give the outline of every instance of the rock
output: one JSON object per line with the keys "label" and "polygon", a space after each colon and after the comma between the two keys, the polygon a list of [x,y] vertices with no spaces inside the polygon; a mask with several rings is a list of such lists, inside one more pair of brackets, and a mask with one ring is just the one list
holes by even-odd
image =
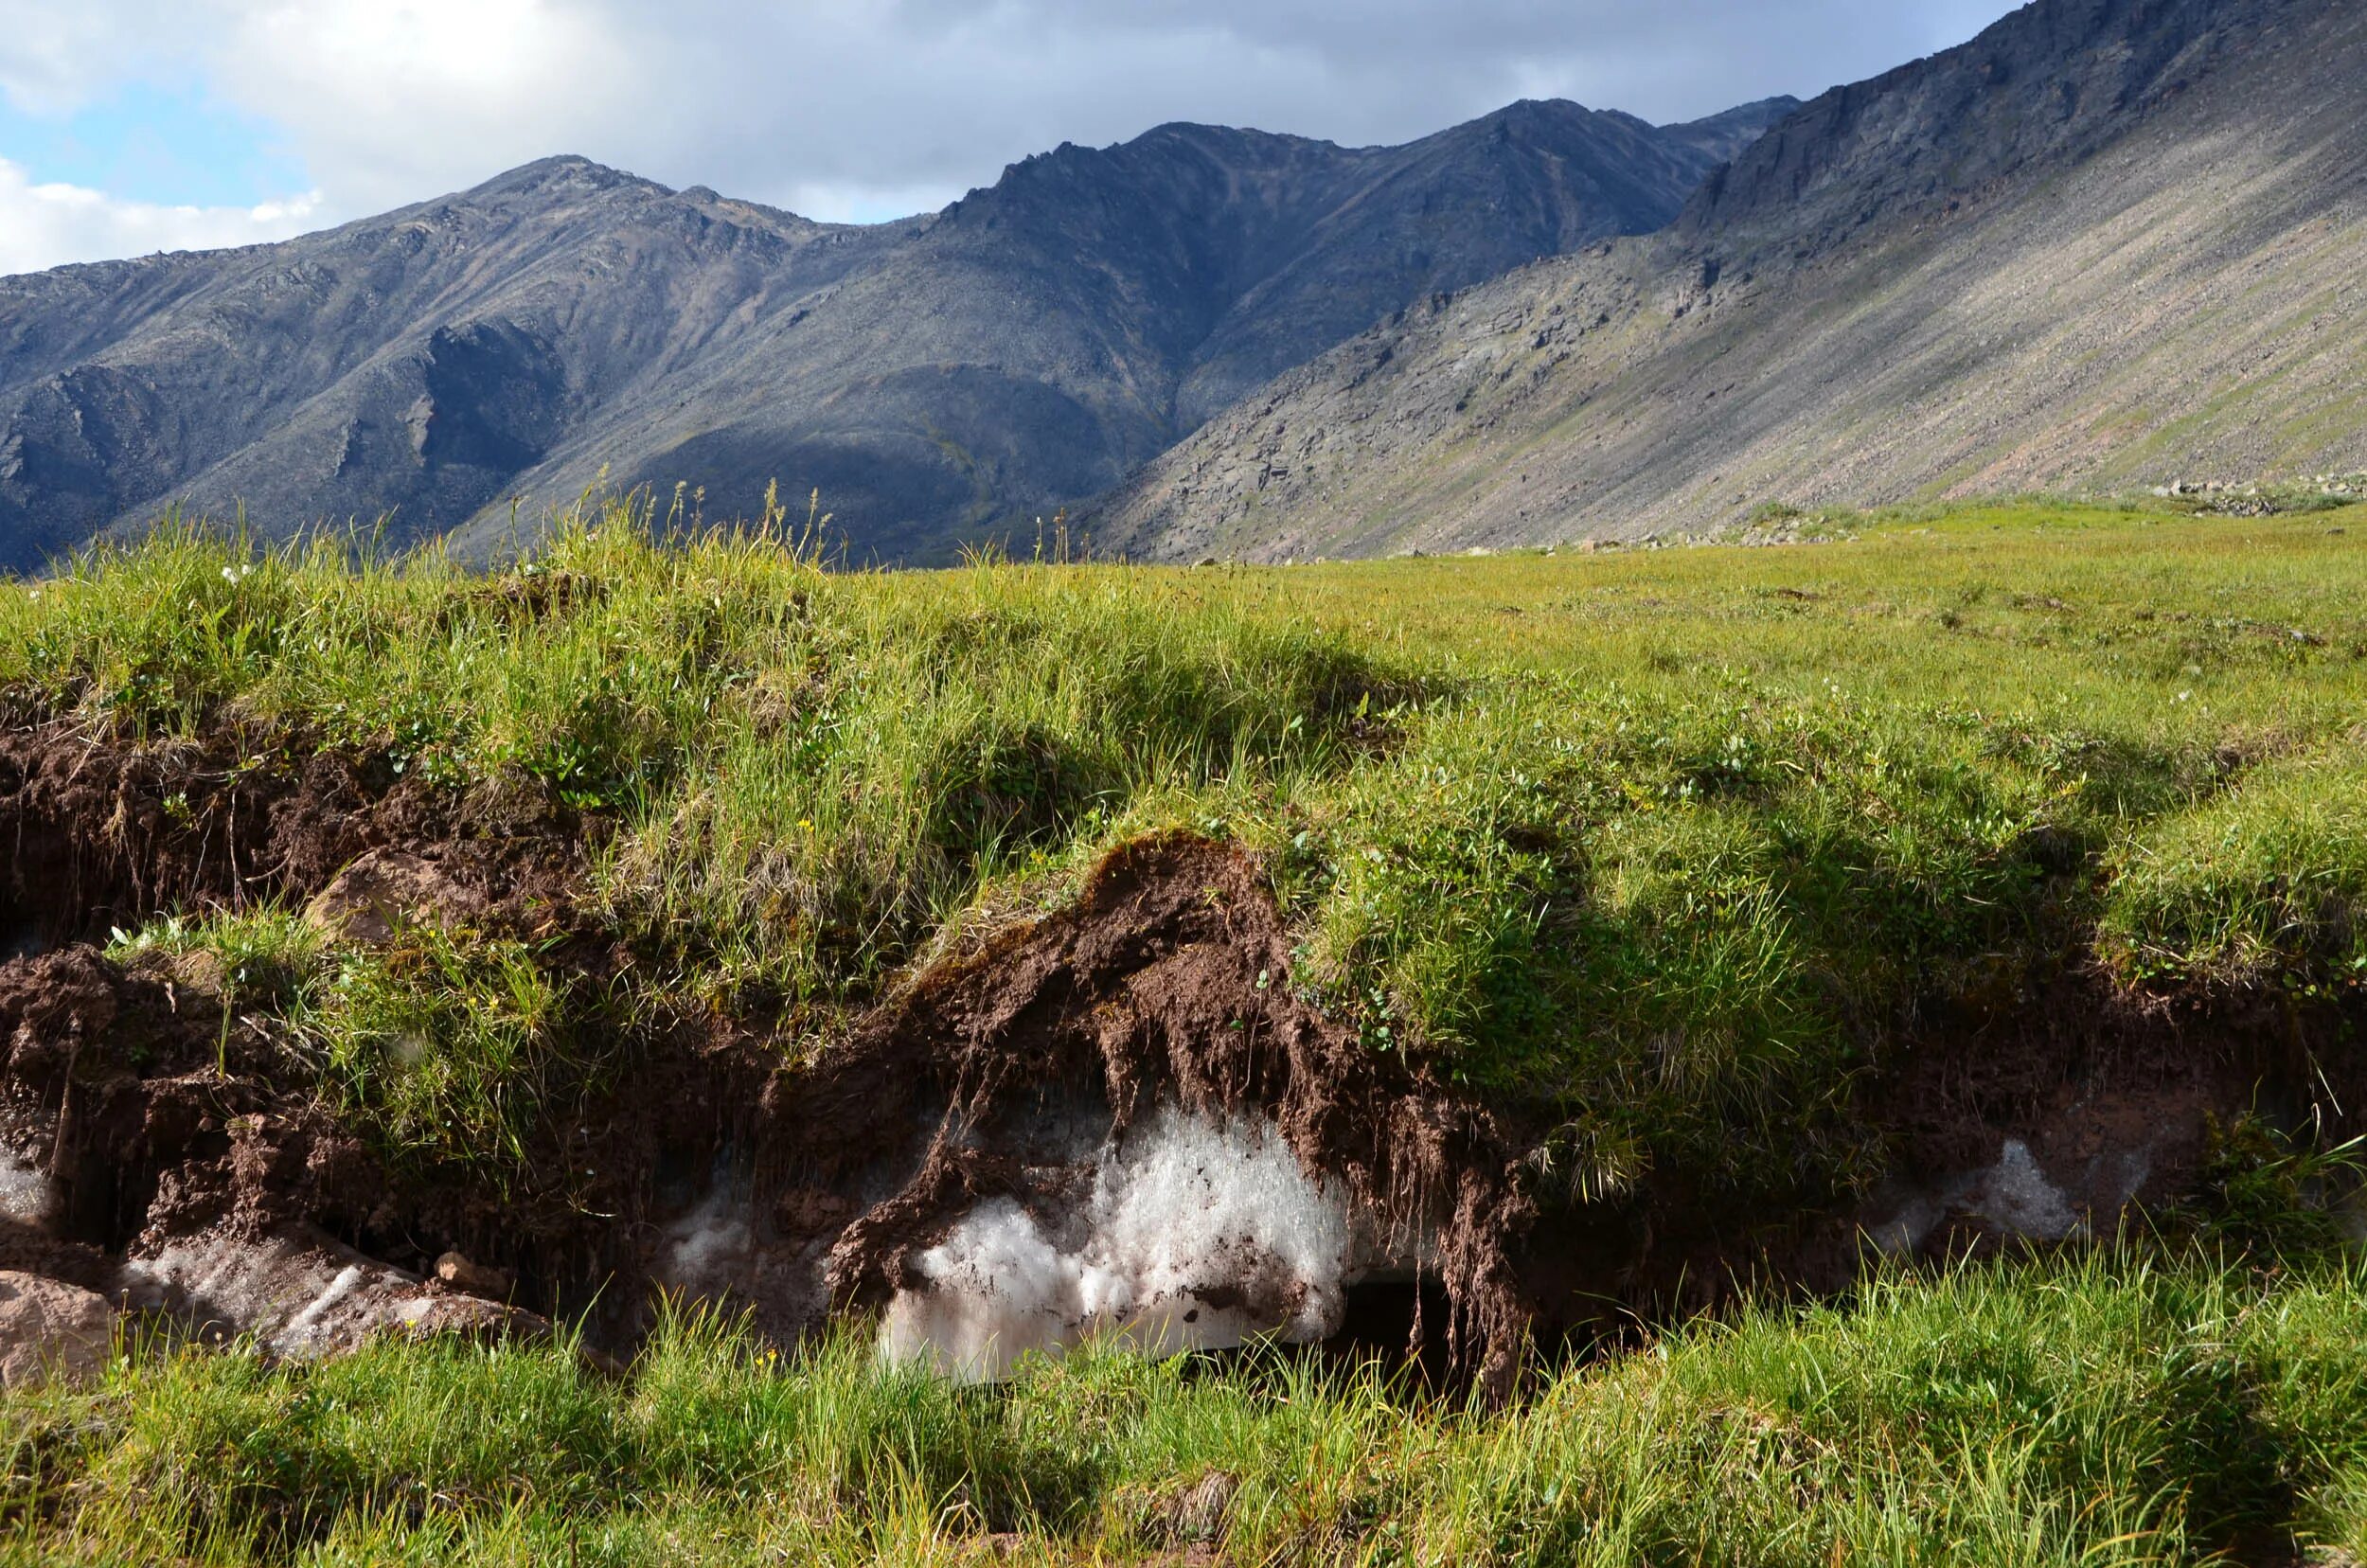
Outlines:
{"label": "rock", "polygon": [[39,1385],[54,1377],[79,1381],[103,1368],[113,1349],[116,1310],[96,1292],[51,1279],[19,1273],[0,1273],[0,1388],[21,1389]]}
{"label": "rock", "polygon": [[438,1258],[436,1265],[436,1277],[454,1290],[472,1295],[503,1300],[508,1296],[515,1283],[507,1271],[474,1263],[457,1251],[449,1251]]}
{"label": "rock", "polygon": [[451,1333],[474,1338],[538,1338],[549,1331],[548,1321],[524,1310],[470,1296],[442,1293],[418,1276],[364,1256],[317,1232],[302,1230],[259,1238],[221,1231],[173,1238],[146,1255],[127,1259],[121,1275],[136,1305],[163,1311],[215,1338],[252,1335],[265,1350],[290,1357],[317,1357],[350,1352],[379,1333],[393,1332],[418,1337]]}
{"label": "rock", "polygon": [[473,1296],[418,1296],[400,1304],[386,1327],[418,1339],[454,1337],[484,1343],[516,1340],[539,1340],[549,1332],[549,1323],[538,1315]]}
{"label": "rock", "polygon": [[1227,1472],[1213,1471],[1171,1500],[1166,1511],[1170,1535],[1176,1541],[1193,1544],[1214,1543],[1221,1539],[1232,1503],[1238,1489],[1238,1482]]}
{"label": "rock", "polygon": [[428,921],[452,921],[479,911],[484,901],[455,882],[439,867],[417,855],[398,849],[372,850],[348,864],[305,909],[306,920],[326,934],[367,945],[387,944],[403,925]]}

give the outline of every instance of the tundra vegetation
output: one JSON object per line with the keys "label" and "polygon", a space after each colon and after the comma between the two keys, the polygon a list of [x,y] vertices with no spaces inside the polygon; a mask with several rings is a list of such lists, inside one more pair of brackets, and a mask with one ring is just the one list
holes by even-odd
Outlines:
{"label": "tundra vegetation", "polygon": [[[431,552],[378,561],[343,540],[265,549],[184,526],[0,591],[0,682],[14,719],[149,743],[223,742],[257,768],[293,749],[346,751],[439,788],[524,780],[592,824],[583,903],[633,958],[595,986],[533,939],[423,925],[365,947],[271,903],[178,909],[113,937],[114,957],[199,953],[388,1170],[531,1186],[533,1131],[599,1094],[658,1010],[760,1020],[785,1060],[818,1062],[905,975],[1073,894],[1114,847],[1182,829],[1252,852],[1296,936],[1289,985],[1361,1038],[1528,1131],[1537,1203],[1613,1206],[1661,1183],[1732,1214],[1833,1209],[1876,1181],[1889,1150],[1863,1097],[1920,1020],[1966,998],[2070,973],[2167,1010],[2236,999],[2333,1020],[2347,1053],[2367,980],[2367,508],[2232,518],[2159,497],[2122,507],[2032,501],[1828,519],[1825,543],[1196,570],[987,559],[940,574],[843,573],[781,526],[673,538],[633,502],[586,508],[526,562],[483,577]],[[2346,1167],[2332,1140],[2234,1126],[2192,1198],[2109,1245],[1879,1270],[1838,1298],[1747,1292],[1710,1317],[1644,1323],[1491,1405],[1375,1363],[1254,1352],[1218,1364],[1086,1352],[967,1391],[875,1363],[858,1330],[784,1355],[723,1312],[678,1305],[624,1377],[591,1370],[569,1345],[381,1345],[317,1365],[135,1337],[98,1384],[0,1396],[0,1514],[26,1559],[1613,1562],[2171,1562],[2367,1552],[2367,1272],[2341,1243]]]}

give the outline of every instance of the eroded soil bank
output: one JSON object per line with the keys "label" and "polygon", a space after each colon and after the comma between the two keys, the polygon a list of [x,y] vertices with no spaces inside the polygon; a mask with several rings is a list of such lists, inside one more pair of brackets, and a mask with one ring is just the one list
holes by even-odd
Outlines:
{"label": "eroded soil bank", "polygon": [[[988,1376],[1021,1351],[1117,1331],[1157,1349],[1230,1345],[1253,1335],[1413,1342],[1494,1387],[1507,1386],[1529,1345],[1704,1305],[1746,1281],[1834,1289],[1878,1256],[2095,1237],[2182,1199],[2208,1157],[2213,1122],[2248,1114],[2330,1130],[2361,1102],[2349,1019],[2332,1007],[2252,996],[2180,1005],[2117,994],[2075,962],[1869,1031],[1860,1113],[1882,1136],[1883,1167],[1838,1203],[1762,1213],[1664,1169],[1613,1201],[1554,1198],[1535,1152],[1548,1129],[1432,1077],[1416,1052],[1376,1051],[1294,989],[1292,935],[1255,861],[1231,845],[1178,833],[1111,853],[1064,909],[978,937],[819,1034],[776,1016],[715,1016],[652,995],[637,954],[588,900],[586,869],[609,827],[525,779],[453,791],[404,779],[387,764],[227,734],[200,746],[141,746],[47,726],[0,738],[0,1266],[62,1279],[294,1354],[336,1347],[380,1328],[535,1331],[549,1316],[581,1317],[596,1346],[629,1353],[661,1289],[745,1307],[767,1334],[794,1339],[846,1310],[877,1315],[885,1348]],[[382,948],[427,926],[523,942],[593,1008],[599,1069],[544,1092],[505,1159],[396,1157],[337,1112],[315,1047],[249,978],[189,953],[111,959],[98,944],[162,914],[298,905],[343,948]]]}

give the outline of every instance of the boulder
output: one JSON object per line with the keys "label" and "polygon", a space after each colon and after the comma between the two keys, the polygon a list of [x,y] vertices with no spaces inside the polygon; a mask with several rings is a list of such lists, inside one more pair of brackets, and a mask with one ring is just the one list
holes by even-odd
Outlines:
{"label": "boulder", "polygon": [[36,1275],[0,1271],[0,1388],[16,1389],[37,1385],[54,1377],[77,1380],[93,1375],[104,1366],[112,1351],[117,1311],[105,1298],[91,1291]]}
{"label": "boulder", "polygon": [[328,935],[368,945],[384,945],[404,924],[454,921],[480,914],[485,901],[433,863],[407,851],[384,848],[369,851],[347,865],[306,906],[306,920]]}

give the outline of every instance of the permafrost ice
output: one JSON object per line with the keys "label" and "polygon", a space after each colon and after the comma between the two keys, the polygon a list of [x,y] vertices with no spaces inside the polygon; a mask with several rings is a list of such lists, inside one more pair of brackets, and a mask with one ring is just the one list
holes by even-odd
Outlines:
{"label": "permafrost ice", "polygon": [[1081,1225],[1047,1224],[1010,1199],[991,1199],[967,1215],[944,1240],[914,1260],[929,1286],[897,1294],[881,1329],[882,1354],[899,1361],[931,1361],[950,1375],[981,1381],[1001,1378],[1023,1353],[1052,1351],[1095,1336],[1116,1338],[1149,1354],[1230,1347],[1264,1334],[1308,1344],[1339,1331],[1348,1286],[1365,1260],[1344,1202],[1318,1187],[1270,1124],[1235,1118],[1217,1122],[1165,1108],[1098,1160]]}

